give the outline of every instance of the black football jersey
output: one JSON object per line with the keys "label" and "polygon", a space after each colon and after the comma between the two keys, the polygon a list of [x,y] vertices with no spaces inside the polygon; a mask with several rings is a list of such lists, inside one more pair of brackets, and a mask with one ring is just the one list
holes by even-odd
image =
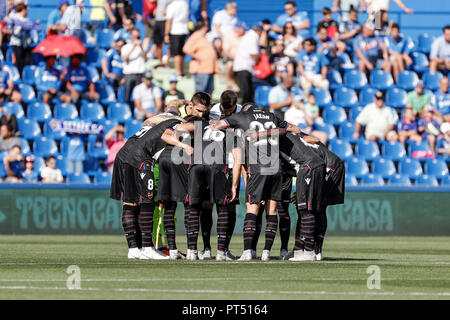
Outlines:
{"label": "black football jersey", "polygon": [[286,156],[293,160],[296,164],[304,164],[313,169],[325,164],[325,161],[312,149],[316,148],[316,150],[320,146],[306,143],[301,136],[287,132],[286,135],[280,136],[280,151],[282,152],[282,156]]}
{"label": "black football jersey", "polygon": [[[328,149],[323,143],[319,142],[319,144],[315,145],[311,145],[309,146],[314,146],[312,149],[315,153],[321,157],[325,163],[325,165],[329,168],[333,170],[343,163],[342,159]],[[301,135],[302,137],[307,136],[307,135],[302,133]]]}
{"label": "black football jersey", "polygon": [[223,171],[226,166],[226,131],[224,130],[212,130],[210,127],[209,122],[205,121],[196,121],[195,124],[194,136],[192,140],[193,144],[194,150],[191,160],[191,165],[199,164],[210,165],[215,167],[219,170]]}

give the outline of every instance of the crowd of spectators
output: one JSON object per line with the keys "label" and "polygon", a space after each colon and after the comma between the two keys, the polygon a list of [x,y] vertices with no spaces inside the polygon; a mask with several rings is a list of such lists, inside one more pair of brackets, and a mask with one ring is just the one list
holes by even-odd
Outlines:
{"label": "crowd of spectators", "polygon": [[[13,82],[11,71],[4,69],[8,49],[12,54],[12,63],[16,66],[20,78],[24,79],[26,66],[36,65],[34,88],[38,101],[48,105],[53,114],[57,104],[75,104],[79,115],[82,104],[101,102],[100,81],[112,87],[116,96],[123,90],[123,101],[130,106],[135,120],[142,121],[152,115],[162,112],[171,100],[184,98],[183,88],[177,85],[192,75],[195,85],[195,91],[214,92],[216,74],[224,75],[227,89],[239,91],[240,103],[255,101],[255,87],[269,86],[266,107],[279,116],[297,125],[307,132],[316,135],[326,145],[330,139],[323,116],[324,111],[333,101],[322,103],[322,92],[332,95],[341,83],[335,83],[330,74],[337,73],[342,78],[351,70],[360,72],[367,81],[355,89],[358,96],[364,86],[371,86],[373,72],[381,69],[392,77],[391,87],[399,85],[401,76],[405,71],[414,72],[416,45],[409,36],[401,32],[400,25],[389,18],[389,0],[330,0],[330,8],[323,8],[322,17],[316,25],[312,25],[310,17],[298,1],[286,1],[283,5],[284,13],[270,21],[266,19],[252,25],[240,20],[238,3],[232,1],[226,2],[224,8],[211,14],[208,9],[208,1],[166,0],[145,0],[143,14],[133,12],[131,0],[107,1],[60,0],[48,16],[45,26],[28,18],[29,9],[26,0],[9,1],[2,16],[0,40],[3,45],[0,73],[0,98],[1,128],[0,149],[6,173],[5,181],[35,181],[34,157],[22,153],[17,115],[8,113],[5,104],[16,103],[27,109],[22,90]],[[417,72],[418,76],[413,87],[408,88],[403,109],[389,105],[388,88],[376,88],[372,102],[361,106],[361,111],[354,119],[353,139],[364,138],[373,141],[400,141],[406,148],[408,141],[428,142],[432,156],[448,154],[449,144],[450,99],[448,76],[450,65],[450,26],[444,26],[442,35],[433,40],[426,58],[429,62],[429,68]],[[40,40],[39,34],[51,35],[58,34],[77,37],[88,47],[96,47],[95,29],[102,28],[105,18],[114,33],[110,44],[95,71],[86,61],[86,55],[76,54],[69,57],[44,56],[38,64],[31,51]],[[66,174],[83,172],[83,163],[87,158],[87,136],[71,133],[66,147],[68,151]],[[103,168],[111,172],[114,156],[125,141],[125,125],[118,124],[98,139],[110,150]],[[40,175],[44,182],[62,182],[62,174],[55,169],[56,158],[49,156]],[[167,90],[161,89],[153,79],[156,70],[167,67],[173,62],[174,73],[170,76]],[[426,75],[438,73],[440,78],[438,88],[434,92],[427,88]],[[84,23],[82,18],[87,6],[99,4],[100,8],[91,8],[91,23]],[[415,13],[400,0],[394,0],[407,15]],[[158,59],[158,64],[150,70],[147,63],[149,59]],[[189,74],[185,74],[185,55],[190,57],[188,70]],[[357,16],[365,11],[369,18],[363,21]],[[333,20],[333,13],[339,12],[338,18]],[[343,106],[348,114],[350,107]]]}

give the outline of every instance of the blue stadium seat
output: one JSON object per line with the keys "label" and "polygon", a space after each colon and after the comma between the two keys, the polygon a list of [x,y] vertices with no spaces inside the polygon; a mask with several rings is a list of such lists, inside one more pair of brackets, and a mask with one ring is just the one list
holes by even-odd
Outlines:
{"label": "blue stadium seat", "polygon": [[272,87],[270,86],[257,86],[255,90],[255,102],[258,106],[269,107],[269,101],[268,96],[269,98],[269,93]]}
{"label": "blue stadium seat", "polygon": [[82,172],[80,173],[73,173],[68,175],[67,178],[67,182],[71,184],[90,184],[90,180],[88,175],[86,173]]}
{"label": "blue stadium seat", "polygon": [[429,63],[428,59],[426,55],[420,52],[413,52],[411,55],[411,56],[413,60],[413,64],[412,69],[417,72],[421,73],[427,71],[429,68]]}
{"label": "blue stadium seat", "polygon": [[353,122],[349,121],[346,121],[339,126],[339,138],[345,140],[351,140],[354,132],[355,127]]}
{"label": "blue stadium seat", "polygon": [[131,111],[129,105],[125,103],[115,102],[116,103],[111,103],[108,105],[107,116],[108,114],[108,119],[120,121],[125,121],[132,117]]}
{"label": "blue stadium seat", "polygon": [[441,181],[442,186],[443,185],[450,186],[450,175],[446,175]]}
{"label": "blue stadium seat", "polygon": [[341,75],[337,70],[331,69],[330,69],[327,74],[327,80],[329,81],[331,90],[334,90],[343,85],[343,81]]}
{"label": "blue stadium seat", "polygon": [[347,121],[347,117],[345,111],[342,107],[337,107],[333,105],[332,105],[325,108],[324,109],[323,114],[323,118],[325,122],[333,125],[339,125]]}
{"label": "blue stadium seat", "polygon": [[100,96],[100,100],[101,104],[105,105],[111,102],[117,101],[116,100],[116,96],[112,87],[106,83],[102,82],[97,82],[96,84],[95,82],[96,92],[98,92]]}
{"label": "blue stadium seat", "polygon": [[413,71],[403,71],[398,74],[397,85],[400,88],[407,91],[410,91],[414,89],[416,85],[419,80],[417,73]]}
{"label": "blue stadium seat", "polygon": [[70,103],[64,103],[60,104],[56,104],[54,110],[54,118],[58,119],[59,120],[74,120],[78,118],[78,113],[77,109],[75,105]]}
{"label": "blue stadium seat", "polygon": [[378,158],[380,154],[378,146],[376,142],[367,140],[360,140],[356,145],[356,155],[361,158],[367,160],[371,161]]}
{"label": "blue stadium seat", "polygon": [[330,141],[336,138],[337,135],[334,126],[330,124],[318,125],[316,122],[314,125],[314,129],[325,132],[327,135],[329,141]]}
{"label": "blue stadium seat", "polygon": [[321,107],[323,107],[327,106],[331,103],[332,99],[330,93],[327,89],[317,88],[312,88],[311,93],[313,93],[315,95],[316,99],[316,104]]}
{"label": "blue stadium seat", "polygon": [[393,87],[389,89],[388,88],[386,95],[386,105],[395,108],[403,108],[406,106],[407,100],[407,94],[405,90],[394,87]]}
{"label": "blue stadium seat", "polygon": [[351,108],[355,107],[359,105],[358,98],[356,92],[352,89],[344,87],[340,87],[342,88],[337,88],[334,93],[334,103],[338,106],[340,106],[346,108]]}
{"label": "blue stadium seat", "polygon": [[355,122],[357,117],[362,110],[364,108],[361,106],[360,106],[350,109],[349,114],[349,121],[353,123]]}
{"label": "blue stadium seat", "polygon": [[24,117],[24,111],[22,106],[20,103],[12,102],[4,102],[3,107],[4,107],[6,112],[10,115],[13,115],[13,113],[16,117],[16,119],[20,119],[20,118]]}
{"label": "blue stadium seat", "polygon": [[375,88],[368,87],[364,87],[360,92],[359,103],[361,106],[365,106],[368,104],[373,102],[374,100],[374,96],[377,91]]}
{"label": "blue stadium seat", "polygon": [[143,121],[140,121],[135,119],[131,119],[126,122],[125,123],[125,138],[127,139],[134,135],[135,133],[141,129],[143,125]]}
{"label": "blue stadium seat", "polygon": [[88,103],[86,104],[82,104],[80,112],[80,118],[81,120],[90,121],[96,122],[104,118],[105,118],[105,114],[103,108],[100,104],[96,103]]}
{"label": "blue stadium seat", "polygon": [[95,83],[100,81],[99,73],[98,72],[96,68],[88,65],[87,67],[86,67],[89,73],[91,80],[91,81]]}
{"label": "blue stadium seat", "polygon": [[41,156],[45,158],[51,155],[56,156],[58,153],[58,148],[55,141],[44,136],[42,136],[35,139],[33,147],[33,151],[35,155]]}
{"label": "blue stadium seat", "polygon": [[15,65],[11,64],[3,64],[2,67],[2,69],[8,72],[11,80],[15,83],[13,84],[17,84],[21,82],[20,74],[18,69]]}
{"label": "blue stadium seat", "polygon": [[122,85],[118,87],[117,92],[117,101],[120,102],[124,102],[125,100],[125,89],[124,85]]}
{"label": "blue stadium seat", "polygon": [[340,157],[341,159],[345,160],[351,158],[353,155],[353,151],[351,146],[349,142],[337,139],[330,141],[330,150]]}
{"label": "blue stadium seat", "polygon": [[25,139],[29,140],[33,140],[41,135],[41,130],[38,123],[36,121],[24,118],[22,118],[18,120],[18,128],[21,134]]}
{"label": "blue stadium seat", "polygon": [[49,122],[45,122],[44,125],[44,136],[45,136],[52,139],[60,141],[58,140],[60,140],[67,135],[62,131],[54,131],[49,124]]}
{"label": "blue stadium seat", "polygon": [[406,175],[410,177],[408,178],[415,179],[416,179],[423,174],[422,166],[418,160],[410,158],[405,158],[399,161],[399,174]]}
{"label": "blue stadium seat", "polygon": [[40,170],[44,167],[45,167],[45,159],[39,156],[35,156],[34,162],[34,166],[33,171],[38,173],[39,174],[40,174]]}
{"label": "blue stadium seat", "polygon": [[94,176],[94,183],[103,184],[111,184],[112,176],[109,172],[96,172]]}
{"label": "blue stadium seat", "polygon": [[412,156],[413,152],[416,151],[431,151],[430,148],[428,141],[425,141],[425,140],[419,143],[416,143],[418,142],[408,140],[407,142],[408,146],[408,155],[411,156]]}
{"label": "blue stadium seat", "polygon": [[23,79],[23,83],[28,84],[26,85],[34,86],[35,84],[36,78],[36,74],[37,66],[33,65],[28,65],[26,66],[25,66],[22,73]]}
{"label": "blue stadium seat", "polygon": [[442,160],[436,159],[428,159],[425,163],[425,174],[429,175],[434,176],[438,179],[441,179],[449,175],[449,171],[446,162]]}
{"label": "blue stadium seat", "polygon": [[31,153],[30,144],[29,146],[28,140],[27,140],[24,138],[19,138],[20,140],[21,146],[21,150],[22,154],[26,155]]}
{"label": "blue stadium seat", "polygon": [[386,90],[394,84],[393,78],[391,74],[383,70],[375,69],[370,73],[370,85],[375,88],[379,90]]}
{"label": "blue stadium seat", "polygon": [[434,73],[429,72],[425,72],[423,75],[423,79],[428,90],[434,91],[439,89],[439,83],[441,79],[443,76],[441,72],[438,71]]}
{"label": "blue stadium seat", "polygon": [[348,174],[354,175],[355,177],[360,178],[361,178],[369,174],[369,170],[367,162],[365,160],[355,157],[353,157],[347,161],[347,168]]}
{"label": "blue stadium seat", "polygon": [[106,159],[108,155],[108,149],[104,143],[103,141],[97,141],[97,136],[91,134],[88,138],[87,155],[92,158],[99,159]]}
{"label": "blue stadium seat", "polygon": [[52,116],[51,110],[48,104],[47,104],[40,102],[34,102],[30,104],[29,103],[27,110],[27,115],[29,119],[32,119],[39,122],[47,122],[51,120]]}
{"label": "blue stadium seat", "polygon": [[429,54],[431,49],[431,45],[433,41],[433,37],[432,37],[427,33],[423,33],[418,36],[418,40],[417,47],[418,51],[423,53],[425,54]]}
{"label": "blue stadium seat", "polygon": [[383,186],[385,185],[383,177],[379,175],[375,174],[369,174],[365,176],[362,179],[361,183],[364,185],[379,186]]}
{"label": "blue stadium seat", "polygon": [[346,174],[345,179],[345,185],[348,186],[357,186],[358,184],[356,177],[354,175]]}
{"label": "blue stadium seat", "polygon": [[111,46],[114,40],[114,31],[110,29],[97,29],[96,32],[96,43],[100,48],[107,49],[111,48]]}
{"label": "blue stadium seat", "polygon": [[9,153],[7,151],[3,151],[1,152],[0,153],[0,178],[2,178],[6,176],[7,175],[6,170],[4,166],[3,158]]}
{"label": "blue stadium seat", "polygon": [[437,179],[433,176],[427,175],[420,175],[416,181],[416,185],[424,186],[435,187],[439,186]]}
{"label": "blue stadium seat", "polygon": [[375,159],[372,165],[372,173],[380,175],[384,178],[389,178],[396,174],[396,169],[394,164],[392,160],[380,158],[376,159]]}
{"label": "blue stadium seat", "polygon": [[105,119],[101,119],[98,123],[104,127],[103,133],[104,132],[105,136],[107,132],[113,128],[118,124],[118,121],[114,120]]}
{"label": "blue stadium seat", "polygon": [[362,72],[358,70],[351,70],[344,73],[344,85],[349,88],[356,90],[360,90],[368,84],[367,78],[365,74],[365,73]]}
{"label": "blue stadium seat", "polygon": [[388,183],[389,181],[389,185],[398,186],[411,186],[411,182],[408,176],[399,174],[397,174],[389,178]]}
{"label": "blue stadium seat", "polygon": [[105,49],[93,48],[91,48],[87,50],[86,57],[86,63],[91,67],[97,68],[101,68],[101,59],[105,57],[106,53]]}
{"label": "blue stadium seat", "polygon": [[22,101],[28,104],[35,101],[36,99],[34,88],[27,84],[22,83],[17,85],[20,92],[22,95]]}
{"label": "blue stadium seat", "polygon": [[355,65],[352,62],[349,55],[345,52],[337,52],[337,57],[339,61],[339,69],[344,70],[350,70],[355,69]]}
{"label": "blue stadium seat", "polygon": [[56,158],[56,168],[60,169],[63,176],[67,176],[67,169],[68,165],[67,164],[68,161],[66,156],[59,154]]}
{"label": "blue stadium seat", "polygon": [[383,158],[388,159],[390,159],[394,161],[399,161],[404,158],[406,157],[406,151],[402,143],[401,143],[397,141],[385,141],[382,145],[382,154]]}

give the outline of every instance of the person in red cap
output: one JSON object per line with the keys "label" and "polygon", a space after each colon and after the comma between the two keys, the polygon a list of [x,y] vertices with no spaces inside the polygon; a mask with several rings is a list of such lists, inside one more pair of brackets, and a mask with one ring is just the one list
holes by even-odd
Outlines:
{"label": "person in red cap", "polygon": [[25,169],[23,173],[22,174],[22,178],[24,183],[33,183],[38,182],[38,174],[34,169],[34,160],[35,160],[33,155],[29,155],[25,157]]}

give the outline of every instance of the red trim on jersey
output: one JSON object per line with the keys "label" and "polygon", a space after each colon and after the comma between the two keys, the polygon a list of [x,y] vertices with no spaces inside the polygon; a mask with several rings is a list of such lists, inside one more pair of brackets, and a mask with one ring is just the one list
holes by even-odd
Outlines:
{"label": "red trim on jersey", "polygon": [[139,168],[139,170],[141,170],[144,164],[144,162],[142,162]]}
{"label": "red trim on jersey", "polygon": [[225,197],[224,204],[225,206],[227,199],[227,195]]}
{"label": "red trim on jersey", "polygon": [[225,119],[221,119],[226,122],[227,126],[230,127],[230,123]]}
{"label": "red trim on jersey", "polygon": [[305,163],[308,168],[312,171],[311,167],[306,163]]}
{"label": "red trim on jersey", "polygon": [[311,209],[310,201],[308,201],[308,211],[312,210]]}
{"label": "red trim on jersey", "polygon": [[249,198],[249,202],[251,205],[251,198],[249,193],[248,198]]}
{"label": "red trim on jersey", "polygon": [[335,172],[331,167],[327,166],[328,170],[329,169],[333,172]]}
{"label": "red trim on jersey", "polygon": [[187,194],[185,199],[185,203],[189,202],[188,201],[188,194]]}

